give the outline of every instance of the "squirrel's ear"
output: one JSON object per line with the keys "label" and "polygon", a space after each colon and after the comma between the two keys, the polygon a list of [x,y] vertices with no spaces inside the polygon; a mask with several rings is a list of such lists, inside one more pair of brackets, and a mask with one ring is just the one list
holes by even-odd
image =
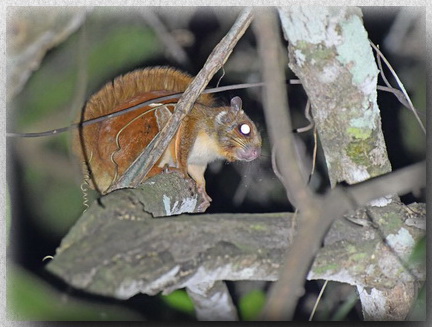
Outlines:
{"label": "squirrel's ear", "polygon": [[242,108],[242,101],[240,97],[237,96],[231,99],[231,106],[232,110],[236,113],[239,112]]}

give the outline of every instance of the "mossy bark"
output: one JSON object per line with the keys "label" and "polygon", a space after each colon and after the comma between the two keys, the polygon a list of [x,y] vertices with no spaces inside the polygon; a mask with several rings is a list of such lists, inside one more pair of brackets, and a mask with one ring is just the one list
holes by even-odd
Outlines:
{"label": "mossy bark", "polygon": [[[283,29],[288,42],[289,66],[299,78],[311,102],[313,117],[325,156],[331,187],[342,181],[353,184],[390,172],[391,168],[381,127],[381,122],[377,99],[377,80],[378,70],[362,19],[361,9],[352,7],[310,7],[296,6],[279,9]],[[412,283],[401,282],[393,292],[385,283],[375,286],[374,292],[363,292],[363,287],[358,284],[365,320],[401,320],[407,315],[412,304],[417,286]],[[398,198],[391,195],[372,201],[370,205],[389,206]],[[366,253],[356,248],[355,257],[362,259]],[[399,301],[401,290],[408,294],[404,302]],[[343,270],[330,265],[331,269],[341,274]],[[375,311],[377,306],[381,306],[383,310]],[[392,254],[388,252],[388,258],[393,258]],[[401,223],[398,216],[397,225]],[[408,248],[413,244],[405,244]],[[341,252],[336,257],[341,258]],[[390,260],[397,266],[397,262]]]}
{"label": "mossy bark", "polygon": [[391,171],[381,127],[381,122],[377,99],[376,89],[378,70],[362,23],[360,10],[355,8],[325,8],[311,9],[304,6],[280,10],[283,27],[289,42],[289,65],[301,81],[311,102],[314,121],[321,141],[327,163],[331,185],[344,181],[350,184],[356,183]]}
{"label": "mossy bark", "polygon": [[[180,288],[191,287],[196,290],[203,283],[208,285],[225,280],[277,280],[281,263],[285,253],[291,244],[295,231],[292,220],[293,213],[179,215],[174,217],[155,218],[147,210],[148,203],[154,208],[157,202],[162,210],[165,197],[178,196],[170,193],[170,187],[166,185],[167,193],[152,192],[152,187],[176,183],[183,186],[188,195],[187,182],[176,174],[157,175],[139,189],[128,189],[115,191],[94,202],[65,237],[52,261],[48,262],[47,269],[73,286],[88,292],[122,299],[126,299],[140,293],[154,295],[160,292],[166,294]],[[377,227],[359,227],[345,220],[338,220],[328,233],[324,247],[320,250],[309,275],[309,279],[325,278],[368,288],[383,286],[394,287],[401,280],[412,283],[415,279],[396,262],[394,256],[390,258],[381,241],[379,230],[385,231],[392,238],[408,237],[413,240],[419,240],[424,230],[421,224],[412,224],[413,220],[425,224],[424,205],[412,206],[409,211],[401,204],[393,203],[391,207],[375,208],[372,214]],[[424,280],[425,272],[419,267],[412,267],[418,278]],[[405,259],[409,254],[410,248],[402,248],[401,254]],[[153,193],[149,199],[144,193]],[[388,219],[390,214],[398,219]],[[159,194],[158,198],[154,199],[154,194]]]}

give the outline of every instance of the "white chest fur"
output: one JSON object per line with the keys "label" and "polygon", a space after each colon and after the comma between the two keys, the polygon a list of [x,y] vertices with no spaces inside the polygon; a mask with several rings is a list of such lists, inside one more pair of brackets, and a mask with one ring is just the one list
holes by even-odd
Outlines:
{"label": "white chest fur", "polygon": [[219,152],[219,148],[215,140],[209,137],[206,133],[203,132],[198,135],[196,140],[189,155],[188,160],[188,164],[199,165],[206,165],[214,160],[223,158]]}

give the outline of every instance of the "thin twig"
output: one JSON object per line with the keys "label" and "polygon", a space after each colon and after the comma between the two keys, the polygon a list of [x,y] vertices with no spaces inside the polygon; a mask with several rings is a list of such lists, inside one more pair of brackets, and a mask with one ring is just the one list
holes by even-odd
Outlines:
{"label": "thin twig", "polygon": [[[309,184],[315,171],[316,162],[316,158],[318,145],[317,134],[317,130],[315,126],[313,136],[314,134],[314,145],[312,161],[312,166],[308,181],[308,185]],[[309,321],[312,321],[313,318],[317,307],[328,283],[328,280],[325,280],[325,282],[321,289],[321,290],[315,303],[312,311],[309,318]]]}
{"label": "thin twig", "polygon": [[[398,76],[391,65],[385,57],[380,50],[374,43],[370,41],[371,46],[372,46],[378,55],[380,57],[381,57],[386,64],[390,71],[394,77],[399,87],[402,91],[405,97],[405,98],[409,105],[409,107],[415,116],[420,126],[424,133],[426,135],[426,131],[424,126],[418,114],[416,109],[414,107],[408,94]],[[386,78],[383,78],[388,87],[391,87]],[[380,61],[378,61],[379,63],[380,65]]]}
{"label": "thin twig", "polygon": [[[33,138],[51,136],[60,134],[76,128],[87,126],[120,116],[145,107],[153,103],[158,102],[175,99],[179,99],[184,92],[180,92],[175,94],[154,98],[149,100],[127,108],[108,114],[70,125],[65,127],[57,128],[41,132],[24,133],[14,132],[6,132],[6,137]],[[264,85],[263,81],[255,83],[245,83],[230,85],[219,87],[209,88],[203,91],[202,94],[216,93],[225,91],[242,89],[256,87],[260,87]],[[294,85],[301,85],[300,81],[297,79],[292,79],[287,82]]]}
{"label": "thin twig", "polygon": [[305,117],[308,121],[309,123],[308,125],[304,127],[298,128],[296,130],[297,133],[302,133],[308,131],[314,127],[314,125],[315,125],[310,113],[311,109],[311,104],[309,99],[308,99],[306,104],[305,111]]}
{"label": "thin twig", "polygon": [[[151,99],[133,106],[108,114],[87,120],[79,123],[75,123],[65,127],[53,129],[48,131],[29,133],[7,132],[5,136],[10,137],[32,138],[50,136],[57,135],[66,132],[75,128],[87,126],[120,116],[150,105],[151,104],[158,102],[175,99],[179,99],[184,92],[180,92],[174,94]],[[242,89],[254,87],[261,87],[265,83],[259,82],[255,83],[245,83],[212,88],[207,89],[202,92],[202,94],[214,93],[232,90]]]}
{"label": "thin twig", "polygon": [[[386,76],[383,69],[381,60],[381,56],[380,55],[379,56],[377,51],[377,53],[377,61],[380,73],[381,76],[385,84],[390,87],[391,85]],[[377,49],[379,49],[379,46],[377,46]]]}
{"label": "thin twig", "polygon": [[417,112],[417,111],[413,106],[413,110],[411,107],[410,103],[408,103],[407,99],[404,93],[401,91],[392,87],[385,74],[383,67],[382,68],[381,56],[377,54],[377,61],[381,77],[386,85],[386,86],[377,85],[377,89],[380,90],[392,93],[397,97],[401,104],[411,111],[413,111]]}
{"label": "thin twig", "polygon": [[317,129],[315,126],[313,134],[314,138],[314,144],[312,161],[312,165],[311,172],[308,179],[308,184],[309,184],[315,171],[316,163],[317,152],[318,146]]}
{"label": "thin twig", "polygon": [[403,93],[401,91],[390,86],[385,86],[377,85],[377,90],[383,91],[387,92],[392,93],[396,96],[400,103],[408,109],[410,109],[409,103],[407,102],[405,97]]}
{"label": "thin twig", "polygon": [[221,81],[225,75],[225,70],[223,66],[222,68],[222,73],[218,80],[218,81],[216,85],[216,87],[219,87],[219,85]]}
{"label": "thin twig", "polygon": [[299,207],[300,211],[307,211],[309,206],[308,202],[312,194],[306,186],[306,182],[303,178],[302,170],[296,159],[297,157],[294,140],[292,134],[291,120],[289,115],[288,102],[286,91],[283,63],[280,56],[281,50],[281,46],[278,42],[279,36],[275,30],[277,25],[276,21],[269,11],[264,11],[256,17],[255,32],[257,36],[259,47],[259,52],[262,59],[263,75],[263,79],[265,86],[263,99],[266,119],[270,140],[277,150],[276,155],[279,170],[285,181],[290,180],[289,187],[296,203],[299,204],[303,202],[302,207]]}
{"label": "thin twig", "polygon": [[[5,136],[9,137],[32,138],[51,136],[60,134],[81,126],[87,126],[120,116],[147,106],[153,103],[158,102],[175,99],[179,99],[183,93],[176,93],[171,95],[155,98],[121,110],[108,114],[77,123],[64,127],[41,132],[26,133],[12,132],[7,132]],[[255,83],[246,83],[236,84],[219,87],[209,88],[203,91],[202,94],[216,93],[220,92],[256,87],[260,87],[264,85],[262,81]],[[410,109],[409,103],[405,100],[405,96],[400,90],[390,87],[378,85],[376,89],[383,91],[393,93],[406,108]],[[297,133],[305,132],[311,128],[311,123],[305,127],[296,129]],[[292,85],[302,85],[298,79],[291,79],[287,82]],[[310,122],[314,124],[308,117],[309,108],[305,112],[305,116]]]}
{"label": "thin twig", "polygon": [[327,281],[326,279],[323,285],[317,298],[311,313],[309,317],[309,321],[313,321],[312,320],[316,311],[318,305],[325,290],[328,283],[328,279]]}

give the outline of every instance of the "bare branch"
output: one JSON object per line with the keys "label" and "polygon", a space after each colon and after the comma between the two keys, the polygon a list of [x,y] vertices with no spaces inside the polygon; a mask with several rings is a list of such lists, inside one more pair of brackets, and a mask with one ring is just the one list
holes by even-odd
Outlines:
{"label": "bare branch", "polygon": [[312,194],[306,186],[306,181],[302,178],[303,174],[297,162],[294,141],[292,135],[292,128],[286,92],[283,63],[281,59],[282,48],[278,41],[280,38],[276,28],[277,25],[275,13],[268,10],[264,10],[255,18],[256,24],[254,30],[257,36],[260,55],[262,59],[264,90],[264,103],[266,119],[270,139],[276,150],[276,157],[279,169],[282,176],[285,181],[291,181],[286,185],[290,188],[290,192],[294,197],[294,205],[302,211],[307,211],[311,204]]}
{"label": "bare branch", "polygon": [[372,47],[373,47],[376,52],[378,57],[378,61],[380,68],[381,74],[383,78],[384,81],[389,88],[391,88],[391,86],[384,74],[381,64],[381,62],[379,58],[382,58],[391,72],[395,79],[403,94],[405,99],[408,104],[408,108],[412,111],[420,126],[423,132],[426,134],[426,130],[417,112],[417,111],[413,105],[409,96],[398,76],[391,65],[385,57],[377,46],[371,42],[370,43]]}
{"label": "bare branch", "polygon": [[[271,288],[268,299],[263,312],[263,318],[267,320],[280,320],[285,317],[290,317],[297,301],[297,297],[292,295],[300,293],[309,266],[315,252],[318,248],[320,242],[309,242],[314,236],[307,231],[308,225],[318,225],[320,204],[313,194],[307,187],[299,166],[294,146],[294,142],[291,131],[292,130],[285,87],[284,66],[280,56],[282,51],[275,12],[265,10],[256,17],[255,33],[257,37],[260,55],[262,59],[263,77],[265,85],[264,104],[269,134],[272,142],[276,148],[276,153],[282,180],[287,188],[287,192],[300,212],[299,225],[299,233],[284,263],[279,279]],[[296,267],[295,271],[292,267]]]}
{"label": "bare branch", "polygon": [[305,109],[305,117],[308,121],[310,123],[306,126],[301,128],[297,128],[296,131],[298,133],[302,133],[308,131],[314,127],[314,124],[313,119],[310,113],[311,107],[310,100],[307,100],[306,106]]}
{"label": "bare branch", "polygon": [[[152,99],[124,109],[108,114],[77,123],[72,124],[68,126],[41,132],[28,133],[6,132],[6,137],[12,137],[33,138],[50,136],[57,135],[82,126],[82,127],[98,123],[108,119],[114,118],[128,113],[147,106],[156,102],[160,102],[173,99],[179,99],[183,93],[176,93],[171,95],[154,98]],[[219,87],[211,88],[207,89],[202,92],[203,94],[210,93],[224,92],[222,91],[241,89],[253,87],[258,87],[264,84],[259,82],[257,83],[246,83],[230,85]]]}

